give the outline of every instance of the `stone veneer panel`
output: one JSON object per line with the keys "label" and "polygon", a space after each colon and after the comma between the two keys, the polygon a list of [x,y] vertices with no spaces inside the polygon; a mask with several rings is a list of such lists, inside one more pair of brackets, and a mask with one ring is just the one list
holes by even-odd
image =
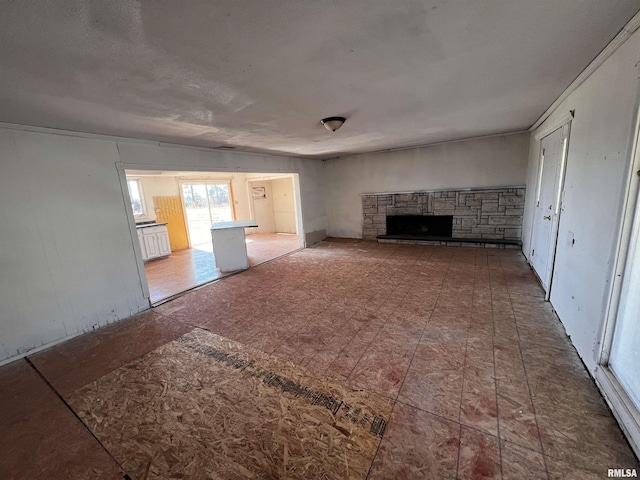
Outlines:
{"label": "stone veneer panel", "polygon": [[453,215],[453,238],[473,238],[491,240],[509,240],[520,241],[522,234],[522,221],[525,191],[525,187],[507,187],[492,189],[432,191],[406,193],[362,194],[363,214],[363,238],[367,240],[375,240],[378,235],[386,235],[386,217],[390,215]]}

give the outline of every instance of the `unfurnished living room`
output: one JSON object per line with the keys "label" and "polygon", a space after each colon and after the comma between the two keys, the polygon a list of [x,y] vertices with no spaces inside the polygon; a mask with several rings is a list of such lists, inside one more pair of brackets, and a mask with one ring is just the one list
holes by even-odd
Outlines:
{"label": "unfurnished living room", "polygon": [[637,0],[442,0],[264,1],[35,0],[0,2],[0,479],[423,479],[582,480],[638,477],[640,470],[640,5]]}

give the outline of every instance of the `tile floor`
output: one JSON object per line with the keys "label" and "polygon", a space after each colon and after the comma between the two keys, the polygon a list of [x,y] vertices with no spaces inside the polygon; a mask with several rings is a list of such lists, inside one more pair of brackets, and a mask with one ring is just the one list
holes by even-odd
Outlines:
{"label": "tile floor", "polygon": [[394,245],[352,240],[331,240],[265,264],[190,293],[137,316],[0,368],[0,470],[5,478],[123,478],[120,468],[62,401],[77,388],[198,326],[338,378],[356,387],[384,394],[395,401],[394,411],[369,473],[370,479],[607,479],[607,468],[640,468],[624,437],[553,314],[520,251],[506,250]]}
{"label": "tile floor", "polygon": [[[197,245],[192,248],[176,251],[167,257],[145,262],[145,271],[149,287],[151,303],[155,303],[159,301],[221,277],[231,274],[217,271],[211,242],[201,245]],[[250,266],[255,266],[296,250],[300,248],[299,236],[290,234],[266,233],[262,234],[251,234],[246,237],[248,258]]]}

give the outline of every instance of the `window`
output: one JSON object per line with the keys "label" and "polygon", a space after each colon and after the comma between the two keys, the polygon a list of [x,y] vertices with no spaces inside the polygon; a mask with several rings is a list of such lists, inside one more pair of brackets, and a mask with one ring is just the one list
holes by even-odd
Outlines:
{"label": "window", "polygon": [[142,193],[141,184],[140,180],[127,180],[127,184],[133,212],[134,216],[141,216],[145,215],[144,203]]}

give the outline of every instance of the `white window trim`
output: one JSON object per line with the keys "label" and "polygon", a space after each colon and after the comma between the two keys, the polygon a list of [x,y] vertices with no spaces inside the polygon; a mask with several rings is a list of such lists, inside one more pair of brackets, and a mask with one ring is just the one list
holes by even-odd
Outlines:
{"label": "white window trim", "polygon": [[[133,181],[137,183],[140,196],[141,205],[142,209],[142,213],[140,214],[133,213],[134,218],[143,218],[147,216],[148,209],[146,204],[143,186],[142,178],[138,177],[126,177],[127,185],[127,191],[129,194],[129,199],[131,203],[132,201],[131,194],[129,188],[128,182]],[[133,211],[133,204],[132,209]]]}

